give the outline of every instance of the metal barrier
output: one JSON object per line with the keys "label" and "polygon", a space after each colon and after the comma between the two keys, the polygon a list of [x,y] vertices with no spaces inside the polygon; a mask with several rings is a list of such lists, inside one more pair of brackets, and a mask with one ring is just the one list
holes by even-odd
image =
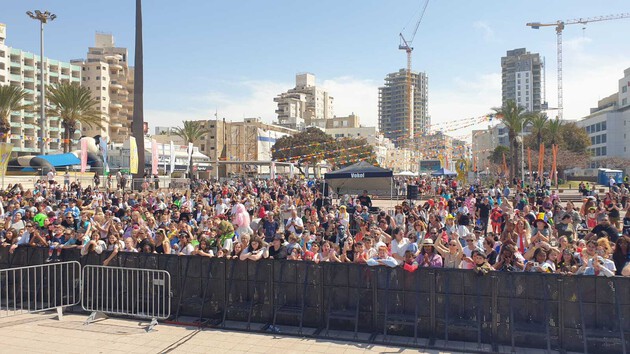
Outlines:
{"label": "metal barrier", "polygon": [[[630,279],[621,277],[610,278],[578,275],[568,276],[534,273],[493,272],[482,276],[468,270],[438,269],[422,269],[409,273],[399,268],[369,267],[365,265],[272,260],[244,261],[202,257],[130,253],[119,253],[111,263],[129,272],[168,272],[163,285],[153,285],[151,274],[135,283],[115,268],[94,270],[109,254],[80,256],[79,250],[63,250],[62,260],[77,260],[88,269],[83,276],[84,308],[89,311],[164,319],[172,311],[171,321],[200,326],[220,326],[242,330],[248,327],[253,331],[277,331],[320,338],[324,337],[393,345],[397,344],[453,350],[461,349],[459,341],[467,342],[465,351],[496,352],[501,347],[529,347],[562,352],[625,353],[630,343]],[[0,268],[42,261],[47,253],[47,248],[19,247],[12,254],[0,246]],[[164,309],[160,317],[150,317],[153,303]]]}
{"label": "metal barrier", "polygon": [[85,323],[86,325],[108,314],[113,315],[119,315],[150,319],[152,319],[147,331],[151,331],[159,319],[163,320],[170,317],[171,307],[170,274],[166,271],[161,270],[139,269],[88,265],[83,268],[82,277],[83,281],[81,305],[84,310],[92,312]]}
{"label": "metal barrier", "polygon": [[0,318],[29,313],[41,312],[56,309],[58,317],[61,320],[63,308],[76,305],[80,302],[79,290],[80,278],[81,271],[79,262],[71,261],[72,262],[55,263],[5,269],[0,270]]}

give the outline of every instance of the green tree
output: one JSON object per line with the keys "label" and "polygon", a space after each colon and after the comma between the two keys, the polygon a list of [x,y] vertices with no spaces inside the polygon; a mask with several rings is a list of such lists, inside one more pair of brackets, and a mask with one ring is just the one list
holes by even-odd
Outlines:
{"label": "green tree", "polygon": [[505,153],[507,166],[511,166],[511,164],[509,158],[510,154],[510,150],[508,146],[498,145],[492,152],[488,157],[489,161],[495,164],[502,165],[503,163],[503,156]]}
{"label": "green tree", "polygon": [[512,178],[519,176],[520,172],[519,168],[521,165],[520,156],[520,146],[523,142],[518,143],[520,139],[517,139],[522,130],[523,126],[529,123],[532,115],[514,101],[512,100],[507,100],[502,107],[497,107],[493,108],[497,115],[508,130],[508,134],[510,146],[511,156],[509,159],[512,163],[510,167],[510,173]]}
{"label": "green tree", "polygon": [[272,159],[297,163],[296,166],[302,175],[306,176],[308,172],[303,170],[303,165],[315,165],[318,161],[326,160],[337,168],[345,166],[355,162],[356,160],[365,158],[369,163],[375,163],[372,146],[367,143],[366,139],[340,139],[336,140],[317,128],[310,128],[292,136],[286,136],[278,139],[272,148]]}
{"label": "green tree", "polygon": [[537,146],[543,143],[543,136],[548,125],[548,119],[547,114],[543,112],[539,112],[539,113],[532,115],[530,122],[532,127],[531,133],[536,139]]}
{"label": "green tree", "polygon": [[64,128],[64,152],[69,152],[72,148],[71,138],[76,129],[78,124],[90,127],[102,127],[102,118],[106,113],[97,109],[99,101],[92,97],[91,93],[87,87],[81,86],[77,83],[60,83],[49,87],[47,93],[47,97],[49,105],[47,108],[47,115],[58,117],[62,120],[62,125]]}
{"label": "green tree", "polygon": [[[204,137],[210,131],[203,127],[203,121],[183,121],[183,127],[174,127],[173,134],[178,136],[182,138],[187,144],[193,143],[194,144]],[[188,165],[188,170],[189,176],[191,175],[192,161],[192,153],[189,155],[191,156]]]}
{"label": "green tree", "polygon": [[563,140],[562,133],[565,129],[569,129],[563,125],[562,121],[556,117],[555,119],[549,120],[547,124],[547,128],[545,134],[547,139],[551,145],[555,144],[559,144],[559,142]]}
{"label": "green tree", "polygon": [[576,123],[572,122],[568,123],[562,124],[560,131],[560,135],[562,139],[559,143],[561,151],[563,149],[580,154],[587,154],[587,148],[591,145],[591,141],[586,132],[583,128],[578,127]]}
{"label": "green tree", "polygon": [[20,87],[7,85],[5,86],[0,86],[0,139],[4,142],[9,142],[9,133],[11,129],[10,122],[10,115],[14,112],[24,110],[30,110],[34,107],[29,104],[24,104],[23,101],[27,96],[27,92]]}

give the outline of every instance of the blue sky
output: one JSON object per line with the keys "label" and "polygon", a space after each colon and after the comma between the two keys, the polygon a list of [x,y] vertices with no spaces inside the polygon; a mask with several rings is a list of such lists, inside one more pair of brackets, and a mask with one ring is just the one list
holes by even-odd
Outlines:
{"label": "blue sky", "polygon": [[[151,126],[178,124],[181,120],[212,118],[215,110],[229,121],[258,116],[268,123],[275,119],[273,96],[294,86],[294,74],[307,71],[316,74],[318,84],[328,89],[335,99],[335,114],[341,116],[354,112],[360,116],[364,125],[376,125],[378,88],[386,75],[406,66],[406,54],[398,49],[398,32],[409,35],[425,1],[400,0],[394,1],[359,0],[329,1],[243,1],[144,0],[145,88],[145,118]],[[629,1],[556,0],[552,1],[526,0],[505,1],[431,0],[414,41],[413,70],[426,72],[429,77],[429,112],[436,127],[446,122],[486,114],[501,101],[500,58],[507,50],[522,47],[545,56],[547,65],[547,99],[552,107],[556,107],[556,38],[553,28],[533,30],[524,25],[531,21],[551,22],[557,20],[630,12]],[[128,47],[133,58],[134,34],[134,0],[24,0],[14,1],[4,0],[0,20],[7,25],[7,45],[25,50],[39,51],[38,25],[24,14],[26,10],[47,9],[57,14],[59,18],[46,27],[46,55],[52,58],[66,60],[85,57],[96,31],[112,32],[118,46]],[[630,31],[630,18],[590,24],[567,26],[564,35],[564,54],[565,118],[574,119],[584,116],[597,100],[614,92],[625,68],[630,67],[630,48],[627,44],[627,35]],[[464,136],[469,129],[452,133]]]}

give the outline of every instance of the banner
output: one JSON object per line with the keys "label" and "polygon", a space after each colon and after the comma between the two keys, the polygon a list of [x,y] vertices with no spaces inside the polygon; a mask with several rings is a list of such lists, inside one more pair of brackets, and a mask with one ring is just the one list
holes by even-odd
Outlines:
{"label": "banner", "polygon": [[131,174],[137,174],[138,172],[138,154],[137,145],[135,137],[130,137],[130,162],[129,169]]}
{"label": "banner", "polygon": [[528,158],[528,163],[529,177],[530,185],[532,185],[533,173],[532,169],[531,156],[531,150],[528,146],[527,154]]}
{"label": "banner", "polygon": [[82,173],[86,171],[87,165],[87,152],[88,154],[87,147],[87,140],[88,139],[84,138],[80,140],[81,149],[80,151],[81,171]]}
{"label": "banner", "polygon": [[552,148],[552,174],[551,178],[554,182],[556,187],[558,186],[557,173],[557,161],[558,145],[553,143]]}
{"label": "banner", "polygon": [[157,175],[158,173],[158,148],[157,143],[155,139],[151,139],[152,155],[152,170],[151,174],[153,175]]}
{"label": "banner", "polygon": [[187,153],[188,151],[187,160],[188,169],[189,175],[192,171],[192,163],[191,159],[193,151],[193,144],[191,141],[188,145]]}
{"label": "banner", "polygon": [[2,179],[5,176],[8,164],[8,162],[10,158],[13,146],[12,144],[4,142],[0,143],[0,172]]}
{"label": "banner", "polygon": [[276,171],[275,162],[272,161],[270,165],[270,179],[275,179],[275,173]]}
{"label": "banner", "polygon": [[294,165],[292,162],[289,166],[289,178],[292,179],[294,178]]}
{"label": "banner", "polygon": [[170,141],[170,173],[173,173],[175,170],[175,149],[173,141]]}
{"label": "banner", "polygon": [[99,145],[103,159],[103,175],[107,176],[109,173],[108,157],[108,153],[107,149],[108,149],[107,137],[101,137],[99,143]]}

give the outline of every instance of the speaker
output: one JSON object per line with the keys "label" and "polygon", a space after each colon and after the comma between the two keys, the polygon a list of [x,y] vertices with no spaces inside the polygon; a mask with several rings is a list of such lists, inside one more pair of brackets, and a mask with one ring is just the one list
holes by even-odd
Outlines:
{"label": "speaker", "polygon": [[407,195],[406,199],[410,200],[414,200],[418,199],[419,191],[419,186],[417,185],[408,185],[407,188]]}

